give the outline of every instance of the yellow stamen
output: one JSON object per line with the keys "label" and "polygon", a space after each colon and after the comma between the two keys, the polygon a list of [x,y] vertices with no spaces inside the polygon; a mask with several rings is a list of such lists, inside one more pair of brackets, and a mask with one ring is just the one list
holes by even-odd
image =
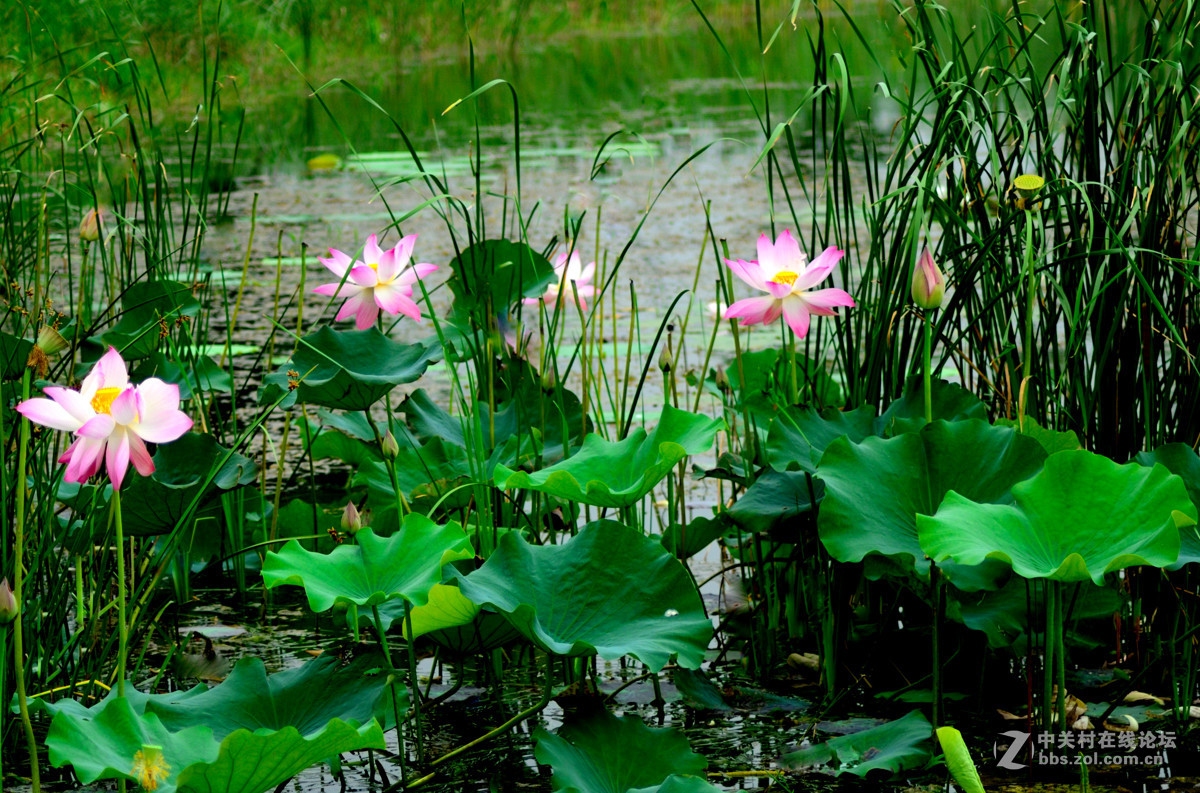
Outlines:
{"label": "yellow stamen", "polygon": [[378,263],[368,263],[370,264],[366,265],[377,272],[378,270]]}
{"label": "yellow stamen", "polygon": [[122,389],[115,387],[106,387],[98,390],[92,399],[91,404],[96,413],[111,414],[111,406],[113,402],[121,393]]}
{"label": "yellow stamen", "polygon": [[784,284],[790,286],[793,284],[798,277],[797,273],[790,271],[779,271],[770,280],[775,283]]}
{"label": "yellow stamen", "polygon": [[132,773],[136,778],[139,784],[146,791],[155,791],[162,780],[166,779],[170,773],[170,766],[166,763],[160,746],[145,745],[134,754]]}

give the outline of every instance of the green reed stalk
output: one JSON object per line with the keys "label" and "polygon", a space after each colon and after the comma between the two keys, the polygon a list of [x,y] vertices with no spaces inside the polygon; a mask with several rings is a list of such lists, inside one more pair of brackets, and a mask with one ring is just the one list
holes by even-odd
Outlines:
{"label": "green reed stalk", "polygon": [[[25,676],[25,657],[23,624],[25,615],[23,595],[24,577],[24,530],[27,456],[30,432],[28,419],[23,416],[20,421],[18,462],[16,486],[14,531],[15,535],[14,593],[19,612],[14,627],[15,673],[19,712],[25,734],[30,761],[30,774],[33,793],[40,793],[40,773],[37,746],[29,714]],[[25,367],[22,376],[22,401],[29,399],[32,369]]]}

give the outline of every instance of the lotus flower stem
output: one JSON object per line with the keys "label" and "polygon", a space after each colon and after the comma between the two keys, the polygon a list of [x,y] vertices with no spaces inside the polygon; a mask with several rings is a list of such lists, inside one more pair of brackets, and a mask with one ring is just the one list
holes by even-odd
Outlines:
{"label": "lotus flower stem", "polygon": [[1055,655],[1054,649],[1058,643],[1054,637],[1057,631],[1056,620],[1056,612],[1054,599],[1051,595],[1051,581],[1046,581],[1044,587],[1045,628],[1043,646],[1043,694],[1041,712],[1043,730],[1048,732],[1053,731],[1052,704]]}
{"label": "lotus flower stem", "polygon": [[412,717],[415,724],[415,732],[418,763],[424,763],[423,730],[421,719],[421,694],[418,683],[415,653],[415,639],[413,631],[412,614],[412,604],[406,601],[404,615],[408,666],[410,685],[412,692]]}
{"label": "lotus flower stem", "polygon": [[[19,609],[23,606],[24,556],[24,528],[27,454],[30,438],[29,420],[23,416],[20,421],[18,463],[16,484],[15,527],[14,597]],[[40,773],[37,746],[30,719],[24,673],[25,661],[23,627],[24,615],[22,612],[14,622],[14,642],[16,687],[20,717],[26,737],[30,761],[30,774],[33,793],[40,793]],[[22,398],[29,398],[32,369],[25,367],[22,379]]]}
{"label": "lotus flower stem", "polygon": [[932,636],[932,725],[935,732],[940,725],[942,713],[942,693],[940,635],[940,628],[944,613],[943,585],[941,573],[935,562],[930,564],[930,575],[934,612],[931,632]]}
{"label": "lotus flower stem", "polygon": [[[1027,280],[1027,298],[1024,333],[1024,354],[1022,370],[1022,384],[1028,382],[1032,376],[1033,354],[1033,315],[1036,302],[1036,279],[1033,264],[1033,214],[1027,207],[1024,211],[1025,227],[1025,245],[1024,264]],[[1026,401],[1024,397],[1019,400],[1018,426],[1023,433],[1024,430],[1026,407]]]}
{"label": "lotus flower stem", "polygon": [[1071,726],[1066,724],[1066,710],[1067,694],[1065,676],[1065,647],[1064,643],[1065,623],[1065,605],[1063,585],[1059,580],[1051,583],[1053,597],[1056,602],[1056,609],[1057,613],[1055,641],[1056,645],[1055,652],[1057,667],[1056,679],[1058,690],[1058,721],[1061,730],[1066,730]]}
{"label": "lotus flower stem", "polygon": [[924,392],[924,406],[926,423],[932,423],[932,390],[931,386],[932,376],[931,358],[933,330],[931,311],[927,310],[924,312],[924,339],[923,362]]}
{"label": "lotus flower stem", "polygon": [[122,512],[119,488],[114,484],[112,494],[112,507],[114,516],[116,540],[118,602],[118,639],[117,678],[116,682],[119,697],[125,697],[126,660],[128,636],[126,618],[126,606],[124,544]]}
{"label": "lotus flower stem", "polygon": [[[402,724],[394,692],[389,689],[389,696],[392,703],[398,747],[397,752],[401,769],[401,778],[402,782],[407,776],[406,765],[406,754],[403,737]],[[378,639],[386,662],[390,671],[389,674],[394,674],[395,667],[391,659],[390,650],[377,605],[372,605],[372,616]],[[354,622],[357,626],[357,617]]]}

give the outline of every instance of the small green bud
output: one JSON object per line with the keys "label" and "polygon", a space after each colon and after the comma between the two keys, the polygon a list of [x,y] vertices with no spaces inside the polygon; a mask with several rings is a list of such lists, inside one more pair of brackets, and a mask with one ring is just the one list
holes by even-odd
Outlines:
{"label": "small green bud", "polygon": [[942,273],[934,261],[927,247],[922,250],[913,272],[911,288],[911,295],[914,303],[923,309],[928,310],[939,308],[943,303],[945,288],[945,280]]}
{"label": "small green bud", "polygon": [[341,521],[341,528],[354,536],[363,526],[362,518],[353,501],[349,501],[343,511]]}
{"label": "small green bud", "polygon": [[399,454],[400,450],[397,440],[389,428],[385,434],[381,442],[381,452],[386,459],[395,459]]}

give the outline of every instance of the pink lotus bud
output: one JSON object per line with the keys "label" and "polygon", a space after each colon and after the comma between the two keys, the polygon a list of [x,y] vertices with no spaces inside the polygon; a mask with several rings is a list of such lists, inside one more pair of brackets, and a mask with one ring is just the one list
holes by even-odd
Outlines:
{"label": "pink lotus bud", "polygon": [[942,273],[935,263],[927,247],[922,250],[913,272],[911,294],[913,301],[920,307],[927,310],[939,308],[942,304],[945,290],[945,280]]}
{"label": "pink lotus bud", "polygon": [[0,624],[5,624],[10,623],[16,619],[20,611],[13,592],[6,577],[0,583]]}
{"label": "pink lotus bud", "polygon": [[353,535],[357,533],[363,526],[362,518],[353,501],[349,501],[346,506],[342,514],[341,523],[342,529]]}
{"label": "pink lotus bud", "polygon": [[87,242],[95,242],[99,240],[102,232],[103,214],[99,209],[93,208],[85,215],[80,224],[79,229],[79,235],[81,240]]}

